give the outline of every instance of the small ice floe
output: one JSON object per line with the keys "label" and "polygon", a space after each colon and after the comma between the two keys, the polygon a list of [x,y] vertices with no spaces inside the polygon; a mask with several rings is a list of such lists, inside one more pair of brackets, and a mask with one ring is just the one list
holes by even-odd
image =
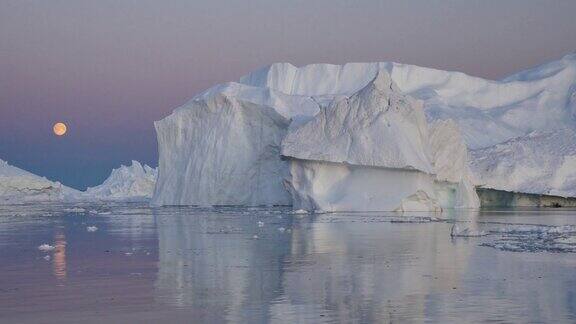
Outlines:
{"label": "small ice floe", "polygon": [[126,257],[127,256],[130,256],[134,253],[130,252],[125,252]]}
{"label": "small ice floe", "polygon": [[73,207],[75,208],[69,208],[63,209],[64,212],[75,213],[82,213],[86,212],[86,209],[78,207]]}
{"label": "small ice floe", "polygon": [[264,226],[264,222],[260,221],[258,221],[257,225],[258,223],[258,227],[260,227],[260,228]]}
{"label": "small ice floe", "polygon": [[257,235],[253,235],[252,237],[253,239],[257,239],[260,237]]}
{"label": "small ice floe", "polygon": [[460,228],[459,224],[454,224],[451,229],[451,234],[450,232],[451,237],[479,237],[488,235],[489,234],[484,231],[471,229],[467,227],[465,228]]}
{"label": "small ice floe", "polygon": [[38,246],[38,250],[45,252],[49,252],[54,250],[55,248],[54,246],[47,244],[40,244],[42,245]]}
{"label": "small ice floe", "polygon": [[279,232],[283,233],[287,230],[283,227],[279,227],[278,230]]}
{"label": "small ice floe", "polygon": [[310,213],[306,210],[302,209],[299,209],[292,212],[294,214],[306,214]]}
{"label": "small ice floe", "polygon": [[52,260],[51,259],[50,255],[47,255],[43,257],[44,260],[48,261]]}
{"label": "small ice floe", "polygon": [[98,212],[98,215],[109,215],[112,213],[108,211],[104,211],[106,212]]}
{"label": "small ice floe", "polygon": [[98,227],[94,226],[89,226],[86,228],[87,232],[94,232],[98,230]]}
{"label": "small ice floe", "polygon": [[98,211],[96,210],[88,210],[88,213],[91,214],[98,214]]}

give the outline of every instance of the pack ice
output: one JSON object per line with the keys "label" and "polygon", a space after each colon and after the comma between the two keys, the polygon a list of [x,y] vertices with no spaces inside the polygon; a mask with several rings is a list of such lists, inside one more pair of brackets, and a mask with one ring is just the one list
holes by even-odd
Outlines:
{"label": "pack ice", "polygon": [[44,201],[62,201],[78,193],[75,189],[70,188],[63,185],[58,182],[54,182],[21,169],[10,165],[6,162],[0,159],[0,204],[5,203],[22,203]]}
{"label": "pack ice", "polygon": [[315,93],[293,93],[287,89],[238,83],[230,83],[215,87],[197,96],[171,115],[156,123],[160,155],[158,180],[152,203],[158,205],[293,205],[295,209],[330,211],[414,210],[433,211],[456,207],[479,207],[467,163],[467,151],[456,125],[449,121],[436,122],[429,126],[420,103],[401,93],[386,70],[379,69],[363,87],[349,94],[330,87],[319,87]]}
{"label": "pack ice", "polygon": [[149,201],[153,195],[157,174],[157,170],[147,165],[143,165],[137,161],[132,161],[130,166],[121,165],[119,168],[113,169],[109,177],[101,184],[97,186],[88,188],[81,196],[81,200],[96,201],[128,201],[132,202],[143,201]]}

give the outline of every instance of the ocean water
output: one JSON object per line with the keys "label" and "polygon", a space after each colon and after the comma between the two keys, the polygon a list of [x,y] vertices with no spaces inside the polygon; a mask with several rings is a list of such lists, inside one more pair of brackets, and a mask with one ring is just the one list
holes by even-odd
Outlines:
{"label": "ocean water", "polygon": [[233,323],[366,323],[431,322],[454,323],[495,322],[507,323],[576,322],[576,210],[554,209],[492,210],[436,214],[363,213],[359,214],[293,214],[289,208],[179,207],[152,208],[136,204],[70,205],[43,204],[0,206],[0,323]]}

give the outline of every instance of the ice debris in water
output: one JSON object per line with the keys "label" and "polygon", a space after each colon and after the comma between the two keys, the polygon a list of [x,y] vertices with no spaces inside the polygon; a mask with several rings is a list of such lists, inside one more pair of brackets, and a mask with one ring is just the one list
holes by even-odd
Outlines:
{"label": "ice debris in water", "polygon": [[252,239],[253,238],[254,239],[258,239],[259,238],[258,235],[253,235]]}
{"label": "ice debris in water", "polygon": [[53,251],[55,248],[55,247],[51,245],[44,243],[46,244],[40,244],[42,245],[38,246],[38,250],[45,252]]}
{"label": "ice debris in water", "polygon": [[73,208],[69,208],[63,209],[64,212],[75,213],[83,213],[87,211],[83,208],[75,207]]}
{"label": "ice debris in water", "polygon": [[264,226],[264,222],[260,221],[258,221],[258,227],[260,227],[260,228]]}
{"label": "ice debris in water", "polygon": [[435,217],[408,216],[404,216],[402,217],[394,217],[390,219],[391,224],[392,223],[427,223],[440,221],[440,219]]}
{"label": "ice debris in water", "polygon": [[50,255],[47,255],[43,257],[44,260],[49,261],[51,259]]}
{"label": "ice debris in water", "polygon": [[451,229],[451,237],[476,237],[485,236],[489,234],[484,231],[478,230],[474,230],[470,228],[466,227],[467,228],[460,228],[459,224],[454,224]]}
{"label": "ice debris in water", "polygon": [[94,232],[98,230],[98,227],[94,226],[89,226],[85,229],[89,232]]}
{"label": "ice debris in water", "polygon": [[559,253],[576,252],[576,225],[557,226],[537,225],[511,225],[504,228],[493,231],[489,234],[500,235],[500,237],[490,242],[485,242],[480,245],[483,246],[492,247],[503,251],[520,252],[555,252]]}
{"label": "ice debris in water", "polygon": [[299,209],[292,212],[294,214],[308,214],[308,211],[303,209]]}
{"label": "ice debris in water", "polygon": [[279,227],[278,230],[279,231],[282,233],[286,231],[287,230],[283,227]]}

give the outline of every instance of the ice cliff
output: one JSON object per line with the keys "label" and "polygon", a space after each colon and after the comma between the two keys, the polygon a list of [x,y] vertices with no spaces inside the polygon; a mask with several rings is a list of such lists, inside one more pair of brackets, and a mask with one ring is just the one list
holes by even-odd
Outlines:
{"label": "ice cliff", "polygon": [[156,181],[157,170],[147,165],[143,165],[136,161],[132,161],[130,166],[123,165],[116,169],[113,169],[109,177],[101,184],[97,186],[88,188],[81,196],[81,200],[96,201],[149,201],[153,194]]}
{"label": "ice cliff", "polygon": [[414,211],[439,211],[443,208],[465,207],[474,208],[480,206],[470,178],[469,171],[458,162],[466,161],[466,150],[456,127],[448,122],[434,124],[431,135],[420,103],[401,93],[385,71],[380,71],[370,83],[353,95],[335,100],[307,123],[289,132],[283,141],[281,154],[290,159],[290,176],[285,182],[292,196],[295,209],[330,211],[368,211],[391,210]]}
{"label": "ice cliff", "polygon": [[[433,137],[428,134],[428,126],[421,104],[401,93],[385,70],[380,70],[364,87],[351,94],[334,94],[331,89],[325,88],[315,95],[287,93],[283,90],[238,83],[230,83],[214,87],[197,96],[169,116],[156,123],[160,155],[158,180],[152,203],[156,205],[294,205],[298,208],[332,211],[339,210],[435,210],[456,207],[478,207],[478,201],[467,173],[468,169],[462,167],[451,177],[437,176],[436,165],[450,169],[453,162],[466,161],[467,151],[458,134],[451,141],[433,140],[459,131],[453,124],[441,123],[434,126]],[[462,155],[444,162],[445,151],[451,150],[445,145],[453,145],[462,150]]]}
{"label": "ice cliff", "polygon": [[62,201],[80,192],[71,188],[64,186],[58,182],[54,182],[21,169],[10,165],[6,162],[0,159],[0,204],[21,203],[45,201]]}

